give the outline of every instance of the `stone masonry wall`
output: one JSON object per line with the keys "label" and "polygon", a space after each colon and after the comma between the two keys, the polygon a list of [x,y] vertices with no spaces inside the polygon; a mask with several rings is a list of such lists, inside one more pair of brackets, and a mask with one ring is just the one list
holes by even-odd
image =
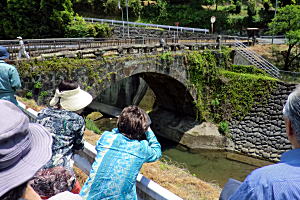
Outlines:
{"label": "stone masonry wall", "polygon": [[246,115],[242,121],[233,120],[230,124],[230,130],[234,144],[233,150],[248,155],[274,161],[278,161],[282,153],[292,148],[286,136],[285,131],[285,126],[282,113],[282,110],[285,103],[289,94],[295,89],[295,85],[286,83],[280,82],[277,88],[271,95],[266,103],[259,105],[254,106],[247,116]]}

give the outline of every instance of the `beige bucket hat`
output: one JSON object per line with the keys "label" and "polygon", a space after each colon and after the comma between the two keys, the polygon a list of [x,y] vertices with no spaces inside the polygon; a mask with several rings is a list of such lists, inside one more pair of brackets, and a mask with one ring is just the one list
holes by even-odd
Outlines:
{"label": "beige bucket hat", "polygon": [[57,88],[55,94],[55,95],[50,102],[50,106],[54,106],[55,105],[59,102],[62,108],[69,111],[77,111],[82,109],[89,105],[92,101],[93,99],[91,95],[87,92],[83,90],[79,87],[73,90],[69,90],[60,92]]}

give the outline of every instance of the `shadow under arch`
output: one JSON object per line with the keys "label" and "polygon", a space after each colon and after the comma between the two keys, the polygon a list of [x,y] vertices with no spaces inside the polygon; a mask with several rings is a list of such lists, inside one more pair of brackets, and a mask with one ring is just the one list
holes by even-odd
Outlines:
{"label": "shadow under arch", "polygon": [[[168,75],[155,72],[141,72],[122,79],[111,84],[111,87],[106,89],[94,99],[93,103],[88,107],[93,111],[99,111],[110,116],[118,116],[124,107],[135,104],[138,105],[146,92],[147,88],[149,86],[155,95],[155,101],[152,110],[149,114],[152,121],[152,129],[159,135],[175,142],[179,142],[184,133],[192,128],[198,123],[196,119],[196,109],[194,103],[194,99],[190,91],[183,83]],[[139,91],[139,95],[135,94]],[[144,83],[146,87],[142,86]]]}

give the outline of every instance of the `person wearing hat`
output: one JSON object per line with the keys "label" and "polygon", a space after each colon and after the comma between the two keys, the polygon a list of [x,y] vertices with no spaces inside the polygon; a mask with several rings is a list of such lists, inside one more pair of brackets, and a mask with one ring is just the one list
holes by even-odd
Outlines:
{"label": "person wearing hat", "polygon": [[[50,134],[43,126],[34,123],[30,123],[28,118],[17,106],[10,102],[5,100],[0,100],[0,158],[0,200],[42,200],[39,196],[32,188],[29,184],[30,180],[41,167],[51,158],[52,152],[51,148],[52,144],[52,138]],[[65,192],[48,199],[51,200],[82,200],[80,196],[69,192]]]}
{"label": "person wearing hat", "polygon": [[16,105],[18,105],[17,101],[15,97],[15,93],[16,89],[21,88],[21,83],[18,71],[15,67],[7,63],[7,62],[9,58],[9,54],[6,48],[2,46],[0,46],[0,99],[2,99],[10,101]]}
{"label": "person wearing hat", "polygon": [[[79,85],[75,81],[67,80],[63,80],[59,85],[56,91],[54,96],[50,102],[50,107],[44,109],[39,112],[37,118],[37,122],[47,128],[52,135],[53,139],[52,152],[53,154],[49,162],[43,167],[44,169],[53,168],[59,166],[63,167],[69,171],[75,176],[73,170],[73,156],[75,151],[82,150],[84,147],[83,134],[85,127],[85,121],[83,117],[79,115],[84,108],[91,103],[93,98],[90,94],[80,89]],[[78,181],[75,181],[73,187],[80,187]]]}
{"label": "person wearing hat", "polygon": [[26,52],[24,43],[21,36],[18,36],[17,39],[19,40],[19,44],[20,46],[17,59],[21,59],[23,57],[21,56],[25,56],[28,60],[30,58],[29,54]]}

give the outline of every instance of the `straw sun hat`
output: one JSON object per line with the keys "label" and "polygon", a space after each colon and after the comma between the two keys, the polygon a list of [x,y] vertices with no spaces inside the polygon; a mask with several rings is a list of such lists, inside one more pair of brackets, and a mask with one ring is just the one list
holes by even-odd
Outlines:
{"label": "straw sun hat", "polygon": [[61,107],[66,110],[71,111],[76,111],[80,110],[84,108],[91,103],[93,99],[91,95],[89,93],[82,90],[79,87],[73,90],[69,90],[60,92],[57,88],[55,94],[55,95],[50,102],[50,106],[53,106],[57,104],[58,103],[60,103]]}
{"label": "straw sun hat", "polygon": [[29,119],[17,106],[10,102],[5,100],[0,100],[0,152],[0,197],[12,189],[28,181],[32,178],[37,171],[51,158],[52,152],[51,148],[52,146],[52,138],[49,132],[42,126],[38,124],[29,123]]}

